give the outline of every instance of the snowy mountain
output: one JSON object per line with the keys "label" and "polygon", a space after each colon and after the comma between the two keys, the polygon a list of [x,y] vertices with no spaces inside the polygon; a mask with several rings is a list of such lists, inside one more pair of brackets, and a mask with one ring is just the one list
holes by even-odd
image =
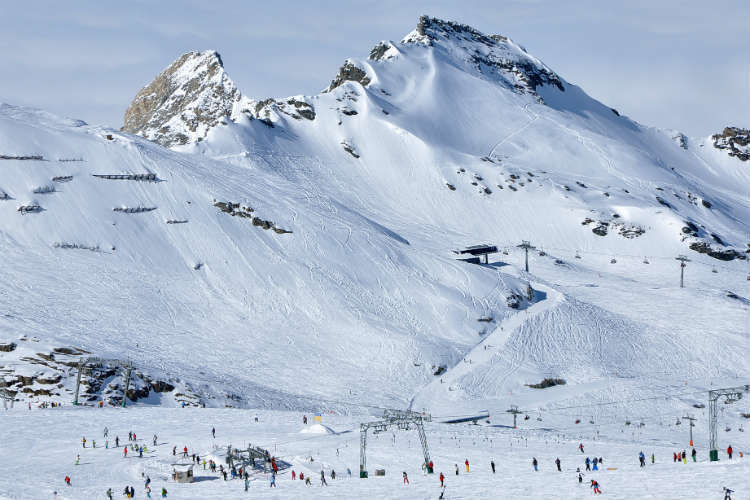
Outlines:
{"label": "snowy mountain", "polygon": [[[750,171],[734,149],[743,147],[742,133],[702,138],[646,127],[593,99],[508,38],[425,16],[401,42],[380,41],[366,59],[348,59],[320,95],[255,100],[240,94],[215,51],[185,53],[135,96],[119,132],[8,105],[0,107],[0,211],[0,250],[11,264],[0,270],[0,344],[7,346],[0,357],[8,384],[21,397],[70,399],[70,368],[84,351],[107,358],[132,359],[139,374],[132,397],[149,403],[204,402],[210,406],[350,409],[360,404],[418,408],[504,411],[510,403],[535,408],[702,390],[721,381],[747,379],[746,356],[749,350],[747,272]],[[457,261],[453,250],[486,242],[501,250],[487,266]],[[112,372],[88,378],[87,398],[115,397],[120,379]],[[679,412],[695,403],[693,396],[666,400],[669,411]],[[686,289],[679,288],[679,254],[687,254]],[[528,274],[523,267],[522,239],[533,243]],[[546,378],[563,378],[567,384],[543,389],[531,388]]]}

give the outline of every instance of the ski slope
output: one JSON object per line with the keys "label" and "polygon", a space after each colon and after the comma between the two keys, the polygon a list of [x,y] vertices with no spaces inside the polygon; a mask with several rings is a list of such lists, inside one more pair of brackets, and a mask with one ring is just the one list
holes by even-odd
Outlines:
{"label": "ski slope", "polygon": [[[688,412],[698,417],[695,433],[707,436],[707,390],[749,384],[750,330],[747,249],[750,226],[750,171],[745,163],[714,147],[710,138],[691,138],[641,125],[593,99],[508,38],[425,17],[401,42],[381,41],[368,59],[349,59],[331,85],[318,95],[260,101],[241,95],[212,50],[177,60],[173,106],[185,85],[197,85],[196,98],[132,134],[9,104],[0,107],[0,211],[0,371],[18,406],[4,415],[13,430],[42,428],[65,440],[43,466],[46,490],[54,487],[78,440],[77,419],[122,426],[172,422],[153,432],[181,441],[198,435],[202,421],[197,406],[218,422],[243,422],[233,438],[272,441],[298,432],[299,411],[334,413],[332,428],[352,428],[382,407],[431,412],[436,421],[490,411],[492,425],[510,425],[509,406],[518,406],[533,454],[547,454],[552,436],[568,444],[598,435],[627,470],[643,443],[650,442],[662,456],[684,440],[685,428],[674,423]],[[87,355],[133,362],[135,373],[126,411],[69,409],[24,413],[18,405],[72,401],[77,363]],[[548,496],[563,484],[543,481],[542,491],[527,490],[529,455],[504,454],[515,480],[498,487],[489,476],[450,491],[454,498],[471,498],[503,486],[507,495]],[[123,484],[141,470],[103,454],[71,499],[101,494],[106,476]],[[700,464],[678,480],[697,498],[721,491],[707,476],[733,483],[747,467]],[[114,369],[84,374],[81,403],[120,402],[122,375]],[[673,468],[633,481],[631,475],[612,474],[614,495],[661,498]],[[738,430],[749,410],[746,399],[720,408],[720,440],[747,449],[747,439]],[[413,490],[396,490],[390,482],[368,481],[360,497],[436,497],[434,480],[422,483],[415,462]],[[500,250],[485,266],[456,261],[454,250],[478,243],[496,244]],[[240,433],[255,410],[279,420],[248,437]],[[469,441],[496,431],[504,443],[514,435],[504,427],[460,428]],[[356,447],[357,433],[325,435],[320,454],[327,460],[338,438]],[[33,480],[7,486],[9,498],[34,498]],[[188,498],[214,493],[208,480],[181,491]],[[379,458],[389,470],[408,466],[394,450]],[[190,120],[216,109],[224,113],[191,131]],[[449,442],[437,447],[445,462],[460,461]],[[485,466],[492,454],[484,443],[470,449]],[[684,289],[679,286],[679,254],[688,255]],[[531,388],[546,378],[562,378],[566,384],[542,389]],[[521,240],[534,244],[526,273]],[[214,91],[232,96],[231,105],[210,101]],[[24,450],[23,434],[11,434],[11,449]],[[311,450],[290,445],[289,454],[302,457]],[[161,474],[168,457],[150,457]]]}

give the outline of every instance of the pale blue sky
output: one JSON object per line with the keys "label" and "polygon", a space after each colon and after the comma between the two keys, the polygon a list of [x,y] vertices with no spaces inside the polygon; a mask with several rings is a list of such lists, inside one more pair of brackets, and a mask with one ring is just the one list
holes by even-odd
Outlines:
{"label": "pale blue sky", "polygon": [[316,93],[327,85],[346,57],[366,57],[373,45],[381,39],[397,40],[414,28],[421,14],[459,21],[487,33],[498,33],[510,36],[570,82],[581,85],[590,95],[647,125],[679,129],[691,135],[708,135],[728,125],[750,126],[750,91],[748,83],[750,55],[750,4],[747,0],[691,1],[664,0],[608,2],[600,0],[564,1],[529,0],[445,1],[266,1],[44,1],[0,2],[0,101],[40,107],[53,112],[119,128],[124,111],[136,92],[184,51],[214,49],[221,53],[227,70],[244,95],[257,98]]}

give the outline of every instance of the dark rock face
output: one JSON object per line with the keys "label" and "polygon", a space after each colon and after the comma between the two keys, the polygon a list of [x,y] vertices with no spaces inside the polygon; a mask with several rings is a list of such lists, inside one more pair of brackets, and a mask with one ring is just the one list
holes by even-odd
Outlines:
{"label": "dark rock face", "polygon": [[349,81],[353,81],[359,83],[363,86],[367,86],[371,80],[367,75],[365,71],[347,60],[339,70],[339,72],[325,92],[329,92]]}
{"label": "dark rock face", "polygon": [[725,249],[715,249],[708,243],[704,241],[698,241],[690,243],[689,247],[690,249],[696,251],[696,252],[705,254],[713,258],[724,261],[730,261],[735,259],[746,260],[747,257],[743,254],[731,248]]}
{"label": "dark rock face", "polygon": [[750,160],[750,130],[736,127],[726,127],[721,134],[716,134],[712,136],[714,147],[721,150],[726,150],[728,155],[735,157],[742,161],[746,161]]}
{"label": "dark rock face", "polygon": [[17,346],[17,344],[12,342],[5,344],[0,344],[0,352],[11,352],[15,350]]}

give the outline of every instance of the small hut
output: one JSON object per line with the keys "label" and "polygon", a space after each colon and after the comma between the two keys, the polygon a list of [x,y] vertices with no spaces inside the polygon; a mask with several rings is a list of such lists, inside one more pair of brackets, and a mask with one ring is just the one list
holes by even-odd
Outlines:
{"label": "small hut", "polygon": [[175,482],[182,483],[194,483],[193,464],[181,463],[177,464],[173,464],[173,478]]}

